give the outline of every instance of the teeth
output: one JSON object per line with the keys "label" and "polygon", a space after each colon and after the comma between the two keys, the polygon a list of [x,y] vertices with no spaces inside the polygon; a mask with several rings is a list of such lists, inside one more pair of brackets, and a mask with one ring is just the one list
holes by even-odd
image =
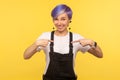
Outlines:
{"label": "teeth", "polygon": [[60,25],[58,28],[62,28]]}

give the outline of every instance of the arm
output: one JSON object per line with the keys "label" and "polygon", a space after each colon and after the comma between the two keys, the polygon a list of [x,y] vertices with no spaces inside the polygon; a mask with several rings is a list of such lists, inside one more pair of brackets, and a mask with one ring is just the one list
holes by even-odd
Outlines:
{"label": "arm", "polygon": [[90,53],[99,58],[102,58],[103,56],[103,54],[101,49],[97,44],[95,47],[95,42],[93,40],[87,39],[79,39],[81,40],[72,41],[72,43],[79,42],[83,47],[89,45],[91,48],[87,51]]}
{"label": "arm", "polygon": [[103,56],[103,54],[101,48],[97,45],[96,47],[92,48],[89,49],[88,52],[99,58],[102,58]]}
{"label": "arm", "polygon": [[35,44],[37,43],[33,43],[32,45],[27,48],[24,52],[24,56],[23,54],[24,58],[24,59],[28,59],[32,57],[37,51],[37,47],[39,47]]}
{"label": "arm", "polygon": [[39,39],[41,40],[38,40],[35,42],[24,51],[24,59],[28,59],[32,57],[37,51],[37,49],[39,46],[42,47],[41,49],[45,48],[48,44],[50,42],[54,42],[51,40],[43,39]]}

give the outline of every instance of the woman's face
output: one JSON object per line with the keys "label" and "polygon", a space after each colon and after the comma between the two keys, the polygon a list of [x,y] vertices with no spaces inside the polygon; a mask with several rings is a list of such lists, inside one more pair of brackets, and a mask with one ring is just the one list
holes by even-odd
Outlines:
{"label": "woman's face", "polygon": [[69,26],[70,21],[67,14],[65,13],[61,14],[57,17],[58,18],[53,19],[53,22],[57,30],[58,31],[62,32],[63,31],[67,31],[67,27]]}

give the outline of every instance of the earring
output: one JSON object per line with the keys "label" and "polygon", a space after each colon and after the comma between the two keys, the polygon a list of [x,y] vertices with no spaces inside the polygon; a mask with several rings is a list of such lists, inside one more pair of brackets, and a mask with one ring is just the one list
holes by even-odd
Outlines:
{"label": "earring", "polygon": [[69,29],[70,30],[71,30],[70,26]]}
{"label": "earring", "polygon": [[[70,30],[71,30],[70,26],[69,29]],[[72,22],[71,20],[70,23]]]}
{"label": "earring", "polygon": [[53,27],[52,29],[54,30],[56,28]]}

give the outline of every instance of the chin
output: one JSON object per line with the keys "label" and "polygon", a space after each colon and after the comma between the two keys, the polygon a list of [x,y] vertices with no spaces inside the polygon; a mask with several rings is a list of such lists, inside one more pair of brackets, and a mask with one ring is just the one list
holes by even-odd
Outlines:
{"label": "chin", "polygon": [[63,32],[65,30],[59,29],[56,31]]}

